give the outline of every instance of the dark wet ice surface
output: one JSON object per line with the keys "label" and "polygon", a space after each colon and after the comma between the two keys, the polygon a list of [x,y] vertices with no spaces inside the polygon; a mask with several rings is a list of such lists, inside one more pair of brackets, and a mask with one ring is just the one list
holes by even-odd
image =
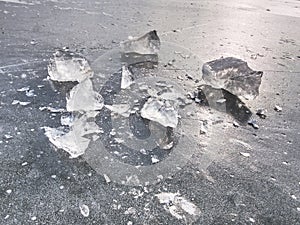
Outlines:
{"label": "dark wet ice surface", "polygon": [[230,115],[236,120],[244,125],[247,124],[252,115],[252,113],[250,110],[237,96],[222,88],[218,89],[219,88],[213,88],[212,86],[208,85],[202,85],[198,87],[198,91],[194,93],[195,101],[200,104],[204,106],[208,106],[213,109],[226,113]]}

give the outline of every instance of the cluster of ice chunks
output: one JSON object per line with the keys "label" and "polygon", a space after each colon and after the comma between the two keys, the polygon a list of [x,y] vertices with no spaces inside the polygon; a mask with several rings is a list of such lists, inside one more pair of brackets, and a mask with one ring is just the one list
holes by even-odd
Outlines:
{"label": "cluster of ice chunks", "polygon": [[69,50],[67,47],[56,52],[50,60],[48,68],[49,79],[56,82],[78,82],[71,90],[66,97],[66,111],[74,113],[74,117],[72,116],[66,117],[62,114],[61,123],[62,126],[57,128],[43,127],[46,135],[51,143],[55,145],[56,147],[64,150],[70,154],[70,157],[74,158],[84,154],[90,142],[90,138],[87,138],[86,135],[96,134],[100,132],[99,128],[93,120],[89,118],[94,118],[103,107],[104,103],[102,96],[93,89],[93,85],[91,79],[93,76],[93,72],[87,60],[82,56]]}
{"label": "cluster of ice chunks", "polygon": [[[88,118],[95,118],[98,113],[104,106],[112,112],[116,113],[143,123],[145,125],[149,120],[158,123],[164,127],[173,129],[177,127],[180,120],[179,109],[180,102],[183,103],[183,108],[187,103],[174,93],[168,91],[160,93],[155,92],[151,93],[151,89],[148,89],[147,84],[144,88],[148,94],[147,99],[140,108],[139,111],[132,114],[129,104],[109,105],[104,105],[105,99],[98,92],[94,91],[92,81],[89,79],[93,76],[93,72],[87,60],[83,57],[66,49],[56,51],[48,67],[48,72],[51,80],[62,82],[67,81],[76,81],[80,83],[72,89],[67,97],[67,103],[66,107],[67,111],[80,112],[80,117],[73,119],[82,123],[76,122],[69,125],[70,129],[69,133],[64,133],[54,128],[45,128],[49,140],[57,146],[64,149],[70,153],[73,158],[83,154],[88,142],[87,140],[82,141],[83,147],[76,152],[70,150],[70,147],[65,144],[59,143],[59,141],[73,141],[68,137],[71,135],[75,143],[82,138],[84,134],[78,131],[80,127],[89,125],[95,134],[99,131],[96,124],[88,122]],[[203,80],[208,84],[198,86],[198,88],[190,97],[197,103],[208,106],[231,115],[238,121],[245,124],[250,119],[252,114],[249,108],[238,98],[253,99],[259,94],[259,87],[261,83],[262,72],[258,71],[254,71],[248,67],[247,63],[237,58],[229,57],[215,60],[204,64],[202,69],[203,75]],[[136,78],[132,71],[139,67],[139,71],[145,69],[145,74],[149,71],[147,67],[152,68],[158,63],[158,53],[161,47],[161,43],[156,31],[152,31],[138,38],[131,38],[127,41],[121,43],[121,51],[120,58],[123,65],[121,68],[121,75],[120,90],[130,89],[136,81]],[[162,149],[171,149],[174,144],[172,140],[163,141]],[[167,87],[168,83],[156,83],[156,85],[162,87]],[[135,125],[131,127],[140,127]]]}

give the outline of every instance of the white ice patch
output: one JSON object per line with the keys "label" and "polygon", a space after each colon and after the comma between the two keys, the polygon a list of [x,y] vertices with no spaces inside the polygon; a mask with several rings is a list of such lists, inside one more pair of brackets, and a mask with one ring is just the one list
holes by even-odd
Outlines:
{"label": "white ice patch", "polygon": [[17,105],[18,104],[22,106],[26,106],[30,104],[32,102],[24,102],[17,100],[12,100],[14,101],[10,104],[15,105]]}
{"label": "white ice patch", "polygon": [[121,89],[126,89],[131,86],[130,85],[134,83],[133,75],[132,74],[126,66],[122,66],[122,74],[121,85]]}
{"label": "white ice patch", "polygon": [[166,127],[169,127],[176,128],[176,127],[178,123],[178,116],[179,118],[178,112],[173,106],[171,101],[154,98],[149,98],[147,102],[146,102],[141,110],[141,116],[146,119],[157,122]]}
{"label": "white ice patch", "polygon": [[154,195],[158,198],[160,203],[163,204],[165,209],[170,212],[170,214],[178,219],[183,220],[190,222],[194,221],[198,218],[201,213],[200,209],[194,204],[183,197],[181,197],[179,193],[171,193],[164,192]]}
{"label": "white ice patch", "polygon": [[75,158],[85,153],[85,149],[86,150],[90,142],[90,138],[84,136],[90,134],[100,133],[99,128],[95,122],[87,122],[88,118],[85,114],[79,118],[75,118],[73,123],[68,133],[56,128],[44,127],[42,128],[45,130],[45,134],[48,138],[50,142],[58,148],[64,150],[69,153],[71,158]]}
{"label": "white ice patch", "polygon": [[93,87],[92,82],[90,79],[86,79],[86,80],[82,82],[77,85],[70,91],[70,94],[69,99],[67,96],[67,103],[66,107],[68,112],[77,111],[84,111],[82,112],[101,110],[104,105],[104,100],[102,96],[98,93],[93,90]]}

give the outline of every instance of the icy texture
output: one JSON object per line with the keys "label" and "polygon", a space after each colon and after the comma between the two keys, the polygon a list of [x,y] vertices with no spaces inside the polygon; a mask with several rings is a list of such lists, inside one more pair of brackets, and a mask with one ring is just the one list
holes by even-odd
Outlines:
{"label": "icy texture", "polygon": [[259,88],[261,83],[261,79],[263,72],[259,71],[255,71],[251,69],[245,61],[232,57],[228,57],[211,61],[204,64],[202,69],[203,75],[203,79],[209,84],[216,88],[222,88],[240,97],[247,99],[253,99],[258,96],[259,92]]}
{"label": "icy texture", "polygon": [[130,87],[130,85],[134,83],[133,75],[132,74],[126,66],[123,66],[122,69],[122,73],[121,88],[124,89],[128,89],[126,88]]}
{"label": "icy texture", "polygon": [[93,72],[87,60],[83,57],[75,53],[71,52],[67,49],[62,49],[64,50],[58,50],[50,60],[50,62],[48,66],[48,73],[50,77],[51,80],[63,82],[68,81],[76,81],[80,82],[84,80],[89,77],[93,76]]}
{"label": "icy texture", "polygon": [[75,158],[83,154],[87,148],[90,142],[90,139],[85,137],[85,135],[93,134],[101,132],[95,122],[88,122],[88,116],[84,115],[83,116],[76,118],[73,123],[68,132],[66,132],[61,129],[47,127],[43,127],[45,134],[48,138],[50,142],[58,148],[64,150],[70,154],[71,158]]}
{"label": "icy texture", "polygon": [[147,54],[157,54],[160,48],[160,40],[155,30],[154,30],[140,37],[136,38],[132,38],[129,40],[122,43],[121,42],[121,46],[123,53],[135,53],[144,55]]}
{"label": "icy texture", "polygon": [[178,123],[178,112],[174,107],[171,101],[162,99],[161,99],[150,97],[144,105],[141,111],[141,115],[143,118],[155,121],[166,127],[169,127],[176,128]]}
{"label": "icy texture", "polygon": [[201,213],[200,209],[194,204],[183,197],[181,197],[179,193],[173,193],[161,192],[163,193],[156,194],[156,196],[161,204],[164,204],[164,208],[168,211],[170,212],[170,214],[180,220],[184,220],[185,222],[190,223],[194,221],[198,218]]}
{"label": "icy texture", "polygon": [[93,90],[93,85],[91,80],[90,79],[86,79],[86,80],[82,82],[77,85],[71,90],[69,98],[67,98],[67,103],[66,107],[68,112],[77,111],[85,111],[83,112],[90,111],[101,110],[104,105],[104,101],[101,95]]}

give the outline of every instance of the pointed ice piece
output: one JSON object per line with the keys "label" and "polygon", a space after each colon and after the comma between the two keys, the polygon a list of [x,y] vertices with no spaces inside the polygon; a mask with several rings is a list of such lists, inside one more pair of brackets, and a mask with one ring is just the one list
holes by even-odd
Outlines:
{"label": "pointed ice piece", "polygon": [[87,60],[82,56],[78,54],[71,52],[67,49],[61,49],[63,50],[58,50],[50,60],[50,62],[48,66],[48,73],[50,77],[51,80],[62,82],[71,81],[75,81],[80,82],[84,80],[89,77],[93,77],[93,72]]}
{"label": "pointed ice piece", "polygon": [[57,128],[43,127],[45,134],[48,138],[50,142],[58,148],[64,150],[69,153],[71,158],[75,158],[85,153],[86,148],[87,149],[91,139],[85,137],[85,135],[100,133],[100,129],[95,122],[87,122],[88,116],[85,115],[75,119],[71,127],[69,132],[66,132],[61,129]]}
{"label": "pointed ice piece", "polygon": [[132,38],[127,41],[121,43],[122,52],[125,53],[135,53],[144,55],[151,54],[157,54],[160,48],[160,40],[157,34],[156,30],[153,30],[140,37],[136,38]]}
{"label": "pointed ice piece", "polygon": [[255,71],[250,68],[246,62],[240,59],[232,57],[228,57],[211,61],[204,64],[202,69],[203,75],[203,79],[209,84],[216,88],[222,88],[240,97],[247,99],[253,99],[258,96],[259,92],[259,88],[261,83],[262,71]]}
{"label": "pointed ice piece", "polygon": [[126,66],[122,66],[122,74],[121,85],[121,89],[126,89],[131,86],[130,85],[134,83],[134,80],[133,75],[130,71]]}
{"label": "pointed ice piece", "polygon": [[141,116],[146,119],[157,122],[166,127],[169,127],[176,128],[176,127],[178,123],[178,116],[179,118],[178,112],[173,106],[171,101],[160,99],[155,98],[151,97],[146,102],[141,110]]}
{"label": "pointed ice piece", "polygon": [[67,99],[67,103],[66,107],[67,111],[71,112],[74,111],[85,111],[83,112],[99,110],[104,106],[104,100],[102,96],[98,93],[93,90],[93,87],[91,79],[87,79],[77,85],[70,91],[70,95]]}

